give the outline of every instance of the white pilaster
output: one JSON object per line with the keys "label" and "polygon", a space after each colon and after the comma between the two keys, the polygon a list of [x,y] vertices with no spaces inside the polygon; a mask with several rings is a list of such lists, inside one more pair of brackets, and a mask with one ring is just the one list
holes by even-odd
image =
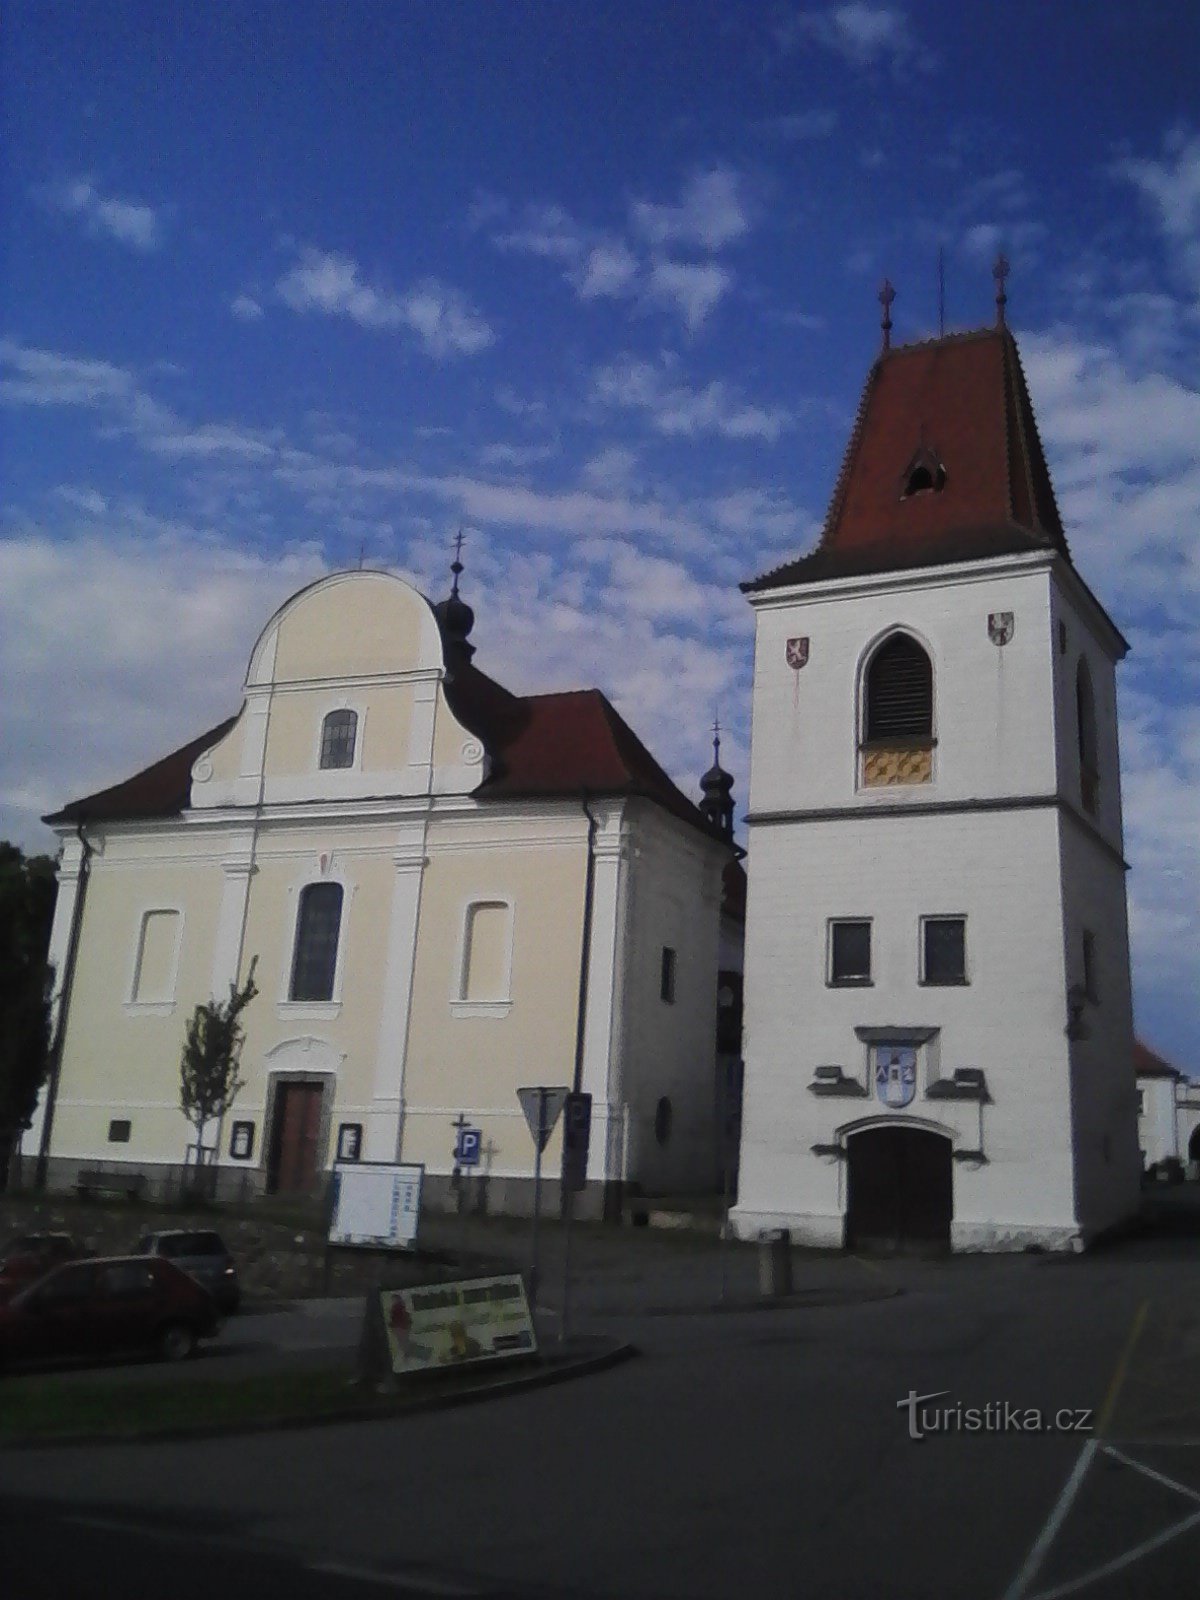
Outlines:
{"label": "white pilaster", "polygon": [[364,1158],[371,1160],[390,1160],[398,1158],[403,1136],[404,1086],[421,895],[426,858],[426,820],[403,827],[393,859],[395,869],[376,1059],[376,1070],[372,1104],[364,1134]]}
{"label": "white pilaster", "polygon": [[251,880],[255,871],[252,854],[252,840],[248,837],[222,859],[221,863],[224,879],[213,950],[211,977],[211,992],[214,998],[224,998],[231,984],[237,984],[243,932],[245,926]]}
{"label": "white pilaster", "polygon": [[593,1124],[589,1152],[589,1180],[620,1176],[620,1172],[609,1172],[610,1155],[616,1155],[608,1123],[621,1124],[620,991],[624,965],[619,947],[623,882],[627,871],[628,846],[621,808],[615,808],[601,813],[595,844],[591,939],[585,1019],[582,1089],[593,1096]]}

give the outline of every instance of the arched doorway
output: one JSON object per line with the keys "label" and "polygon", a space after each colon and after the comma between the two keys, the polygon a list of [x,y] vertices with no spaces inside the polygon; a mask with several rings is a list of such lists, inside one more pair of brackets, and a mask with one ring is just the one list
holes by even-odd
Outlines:
{"label": "arched doorway", "polygon": [[1200,1163],[1200,1123],[1190,1134],[1188,1149],[1188,1161]]}
{"label": "arched doorway", "polygon": [[876,1250],[895,1253],[949,1250],[953,1204],[952,1154],[950,1140],[944,1135],[898,1122],[866,1128],[848,1137],[848,1199],[846,1221],[846,1248]]}

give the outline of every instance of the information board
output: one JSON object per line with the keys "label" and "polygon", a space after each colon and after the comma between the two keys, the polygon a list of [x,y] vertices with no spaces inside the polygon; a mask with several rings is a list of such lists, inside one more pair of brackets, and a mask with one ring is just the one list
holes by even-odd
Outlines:
{"label": "information board", "polygon": [[349,1162],[334,1167],[334,1191],[328,1243],[335,1245],[383,1248],[409,1248],[416,1240],[424,1166],[416,1164],[404,1165],[387,1163]]}
{"label": "information board", "polygon": [[382,1313],[395,1374],[536,1354],[536,1337],[521,1275],[513,1274],[381,1291]]}

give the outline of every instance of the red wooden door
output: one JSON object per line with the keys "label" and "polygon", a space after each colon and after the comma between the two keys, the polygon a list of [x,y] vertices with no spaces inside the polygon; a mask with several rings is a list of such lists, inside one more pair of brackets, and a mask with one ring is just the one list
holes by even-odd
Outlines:
{"label": "red wooden door", "polygon": [[271,1187],[276,1192],[308,1192],[315,1186],[322,1100],[322,1085],[308,1083],[287,1083],[279,1086],[276,1099],[273,1173]]}

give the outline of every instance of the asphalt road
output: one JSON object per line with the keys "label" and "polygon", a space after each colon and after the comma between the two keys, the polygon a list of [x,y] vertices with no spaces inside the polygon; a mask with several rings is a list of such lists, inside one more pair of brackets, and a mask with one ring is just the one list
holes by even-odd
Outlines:
{"label": "asphalt road", "polygon": [[[178,1562],[193,1570],[188,1538],[218,1538],[224,1595],[307,1594],[311,1576],[405,1592],[688,1600],[764,1594],[850,1600],[860,1597],[951,1597],[1188,1596],[1200,1590],[1200,1331],[1186,1308],[1200,1304],[1200,1244],[1181,1238],[1063,1262],[1030,1257],[874,1264],[816,1258],[797,1262],[801,1287],[873,1286],[904,1291],[890,1298],[776,1310],[712,1312],[712,1259],[678,1252],[672,1288],[631,1254],[624,1299],[612,1281],[580,1297],[578,1325],[632,1336],[644,1358],[573,1384],[394,1421],[201,1442],[11,1452],[0,1460],[0,1493],[38,1504],[37,1516],[86,1514],[93,1534],[121,1542],[120,1566],[160,1560],[149,1548],[172,1527]],[[914,1441],[901,1402],[910,1393],[945,1392],[935,1405],[957,1407],[1089,1411],[1104,1433],[1010,1431],[938,1432]],[[91,1535],[49,1540],[59,1588],[15,1587],[13,1594],[73,1594],[87,1576]]]}

